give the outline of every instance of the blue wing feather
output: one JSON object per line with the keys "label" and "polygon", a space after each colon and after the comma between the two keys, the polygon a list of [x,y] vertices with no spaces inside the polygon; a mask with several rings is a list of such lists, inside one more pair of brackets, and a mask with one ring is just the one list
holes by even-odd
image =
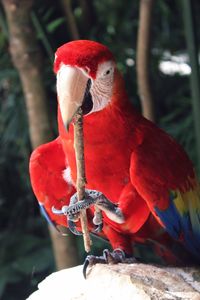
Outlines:
{"label": "blue wing feather", "polygon": [[54,228],[59,232],[60,232],[57,227],[55,223],[51,220],[43,204],[39,202],[39,205],[41,214],[45,219],[48,223],[48,224]]}
{"label": "blue wing feather", "polygon": [[198,197],[198,190],[189,191],[184,193],[176,192],[170,192],[169,198],[170,200],[169,205],[167,209],[163,210],[158,209],[158,207],[154,207],[155,212],[163,223],[167,232],[174,238],[182,241],[187,249],[200,261],[199,255],[200,249],[200,211],[199,209],[200,205],[200,201]]}

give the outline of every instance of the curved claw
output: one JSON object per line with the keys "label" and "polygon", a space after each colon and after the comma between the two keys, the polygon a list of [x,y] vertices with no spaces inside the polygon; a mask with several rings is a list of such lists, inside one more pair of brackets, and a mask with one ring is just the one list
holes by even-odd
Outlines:
{"label": "curved claw", "polygon": [[98,225],[97,225],[93,231],[94,233],[98,233],[102,231],[103,227],[103,223],[102,223]]}
{"label": "curved claw", "polygon": [[85,279],[87,279],[86,272],[87,274],[87,269],[90,263],[90,261],[88,257],[87,257],[84,262],[83,267],[83,275]]}
{"label": "curved claw", "polygon": [[83,266],[83,274],[85,279],[87,278],[86,274],[88,266],[92,266],[98,263],[103,264],[107,263],[106,262],[106,260],[104,256],[100,256],[88,255],[85,260]]}
{"label": "curved claw", "polygon": [[57,215],[63,215],[64,214],[62,209],[60,210],[56,209],[53,205],[52,208],[52,212]]}
{"label": "curved claw", "polygon": [[116,248],[111,252],[110,250],[106,249],[103,250],[103,255],[101,256],[88,255],[85,260],[83,266],[83,275],[85,279],[87,278],[86,274],[87,272],[88,266],[92,267],[94,265],[98,263],[103,264],[113,264],[122,263],[129,264],[136,263],[138,260],[134,257],[125,253],[122,249],[118,248]]}
{"label": "curved claw", "polygon": [[70,231],[74,234],[79,236],[83,234],[77,230],[73,221],[69,220],[68,221],[68,227]]}

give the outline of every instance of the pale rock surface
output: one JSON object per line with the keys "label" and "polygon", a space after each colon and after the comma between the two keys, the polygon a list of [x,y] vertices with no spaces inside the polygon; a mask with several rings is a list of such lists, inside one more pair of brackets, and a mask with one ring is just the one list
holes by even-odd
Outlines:
{"label": "pale rock surface", "polygon": [[70,269],[66,269],[52,274],[39,284],[39,290],[32,294],[27,300],[101,300],[173,300],[180,300],[184,299],[191,300],[200,300],[200,270],[192,268],[163,268],[150,265],[140,264],[139,263],[127,265],[123,264],[113,265],[102,265],[98,264],[94,266],[89,270],[87,280],[84,279],[82,273],[82,266],[78,266]]}

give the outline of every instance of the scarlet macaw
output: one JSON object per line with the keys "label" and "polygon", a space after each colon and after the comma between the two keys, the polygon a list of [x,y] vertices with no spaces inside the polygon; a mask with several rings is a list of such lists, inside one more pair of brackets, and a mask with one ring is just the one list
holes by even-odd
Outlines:
{"label": "scarlet macaw", "polygon": [[[58,113],[58,124],[59,134],[58,138],[51,142],[38,147],[33,153],[30,160],[30,173],[33,190],[46,216],[55,225],[69,226],[72,231],[77,234],[81,229],[78,219],[81,208],[76,205],[75,187],[76,177],[76,166],[74,148],[73,116],[80,106],[84,113],[84,139],[86,174],[87,182],[86,198],[84,205],[88,207],[87,211],[90,231],[94,227],[93,223],[97,224],[97,234],[107,239],[114,249],[113,253],[104,252],[104,258],[108,260],[125,261],[125,257],[131,256],[133,242],[155,241],[155,245],[162,244],[168,248],[172,248],[173,240],[182,243],[192,257],[199,258],[200,244],[200,188],[192,164],[187,155],[178,143],[162,130],[136,112],[128,98],[122,77],[116,66],[113,55],[107,47],[97,42],[85,40],[68,42],[58,49],[55,55],[54,71],[57,75]],[[92,220],[94,213],[93,202],[102,210],[103,222]],[[162,251],[162,247],[157,250],[168,262],[172,262],[174,258],[170,252]]]}

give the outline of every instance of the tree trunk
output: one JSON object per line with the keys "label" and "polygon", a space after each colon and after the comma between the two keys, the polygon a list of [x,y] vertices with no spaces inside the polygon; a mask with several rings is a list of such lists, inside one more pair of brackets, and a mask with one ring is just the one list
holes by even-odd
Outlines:
{"label": "tree trunk", "polygon": [[67,28],[70,31],[71,37],[74,40],[78,40],[80,38],[78,29],[75,18],[74,17],[71,6],[71,0],[60,0],[62,8],[63,8],[65,17],[66,18]]}
{"label": "tree trunk", "polygon": [[94,8],[93,2],[90,0],[79,0],[80,5],[82,12],[82,27],[84,31],[83,30],[83,35],[87,38],[90,31],[92,27],[96,22],[96,14]]}
{"label": "tree trunk", "polygon": [[78,265],[79,261],[78,253],[77,249],[76,240],[75,236],[68,230],[65,232],[67,232],[67,236],[63,236],[60,234],[50,226],[49,227],[50,237],[51,237],[54,254],[57,270],[61,270],[65,268],[69,268]]}
{"label": "tree trunk", "polygon": [[[35,148],[39,145],[49,141],[53,138],[47,102],[47,96],[43,82],[42,61],[41,52],[38,46],[35,32],[31,23],[31,14],[32,0],[1,0],[6,14],[9,29],[10,51],[12,58],[14,64],[19,73],[25,98],[26,105],[29,123],[30,138],[33,148]],[[58,234],[50,229],[55,254],[56,264],[59,269],[76,265],[78,261],[78,255],[73,243],[71,243],[72,237],[70,239],[58,236]],[[60,261],[62,257],[62,262]]]}
{"label": "tree trunk", "polygon": [[153,8],[154,0],[140,0],[139,17],[139,23],[137,43],[136,69],[137,73],[138,90],[141,102],[143,116],[150,120],[153,121],[155,120],[154,105],[153,101],[152,96],[149,74],[149,58],[150,52],[151,30],[152,12]]}
{"label": "tree trunk", "polygon": [[195,131],[195,135],[197,146],[198,171],[200,175],[200,134],[199,136],[200,128],[200,75],[198,55],[199,51],[198,46],[197,32],[198,28],[195,23],[195,19],[194,17],[195,13],[194,6],[194,2],[190,0],[182,0],[183,10],[183,17],[185,30],[185,34],[191,67],[192,71],[190,76],[190,80],[192,99],[192,103],[194,122]]}

